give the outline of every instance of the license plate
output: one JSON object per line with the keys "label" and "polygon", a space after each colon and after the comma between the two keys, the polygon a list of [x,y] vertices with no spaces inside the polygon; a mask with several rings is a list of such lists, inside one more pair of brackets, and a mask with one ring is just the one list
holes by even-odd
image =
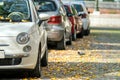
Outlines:
{"label": "license plate", "polygon": [[5,57],[4,51],[0,51],[0,59],[6,58]]}

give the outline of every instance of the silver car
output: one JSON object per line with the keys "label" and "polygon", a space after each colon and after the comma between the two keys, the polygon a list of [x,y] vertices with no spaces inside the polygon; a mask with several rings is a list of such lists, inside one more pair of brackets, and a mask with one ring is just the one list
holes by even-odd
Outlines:
{"label": "silver car", "polygon": [[48,43],[53,43],[51,44],[55,43],[57,45],[57,49],[65,49],[66,47],[66,41],[69,41],[69,44],[73,43],[72,42],[71,29],[72,25],[68,18],[66,14],[66,12],[64,8],[63,3],[59,0],[35,0],[36,7],[39,13],[39,15],[42,20],[45,20],[44,25],[46,30],[48,34]]}
{"label": "silver car", "polygon": [[33,3],[32,0],[17,0],[13,1],[7,0],[0,0],[0,70],[16,70],[20,71],[21,70],[25,71],[28,70],[28,72],[30,75],[31,76],[40,77],[41,73],[41,65],[43,66],[47,66],[48,61],[47,42],[47,34],[46,30],[43,29],[43,25],[41,25],[41,21],[38,16],[37,13],[37,12]]}

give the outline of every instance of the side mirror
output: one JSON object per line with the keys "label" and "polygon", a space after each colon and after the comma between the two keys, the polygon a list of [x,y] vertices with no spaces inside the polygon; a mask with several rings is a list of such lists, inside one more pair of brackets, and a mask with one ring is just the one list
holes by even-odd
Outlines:
{"label": "side mirror", "polygon": [[49,19],[50,16],[49,15],[44,13],[41,13],[40,12],[39,17],[41,20],[45,20]]}

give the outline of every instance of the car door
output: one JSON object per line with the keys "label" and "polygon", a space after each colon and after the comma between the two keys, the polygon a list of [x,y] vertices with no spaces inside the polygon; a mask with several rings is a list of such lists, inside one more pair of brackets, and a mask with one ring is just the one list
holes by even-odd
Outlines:
{"label": "car door", "polygon": [[[40,45],[41,45],[41,56],[43,56],[44,53],[46,48],[46,32],[44,28],[43,25],[41,25],[42,24],[42,21],[39,19],[39,16],[38,16],[37,10],[35,9],[35,7],[33,8],[34,19],[37,27],[38,27],[39,36],[38,37],[40,41]],[[34,6],[34,5],[33,5]]]}

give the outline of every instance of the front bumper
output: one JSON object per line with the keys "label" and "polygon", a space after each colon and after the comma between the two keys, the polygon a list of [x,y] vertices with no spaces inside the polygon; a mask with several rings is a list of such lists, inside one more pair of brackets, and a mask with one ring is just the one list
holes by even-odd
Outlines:
{"label": "front bumper", "polygon": [[29,55],[29,53],[20,53],[22,54],[19,53],[17,54],[4,54],[4,57],[7,58],[17,58],[28,57]]}
{"label": "front bumper", "polygon": [[[34,69],[36,63],[36,59],[37,59],[35,55],[34,58],[32,56],[28,54],[27,55],[25,54],[26,55],[22,54],[19,54],[15,55],[8,55],[10,56],[6,55],[5,58],[0,58],[0,71],[2,69],[6,70],[4,69]],[[31,53],[30,52],[30,54],[31,54]],[[9,57],[9,58],[8,59],[8,57]]]}
{"label": "front bumper", "polygon": [[5,70],[12,69],[34,69],[34,68],[36,64],[38,53],[38,48],[34,47],[32,47],[32,50],[28,52],[24,52],[23,49],[23,45],[19,46],[8,46],[2,47],[4,46],[0,47],[1,50],[0,51],[1,58],[0,56],[0,70],[5,69]]}

